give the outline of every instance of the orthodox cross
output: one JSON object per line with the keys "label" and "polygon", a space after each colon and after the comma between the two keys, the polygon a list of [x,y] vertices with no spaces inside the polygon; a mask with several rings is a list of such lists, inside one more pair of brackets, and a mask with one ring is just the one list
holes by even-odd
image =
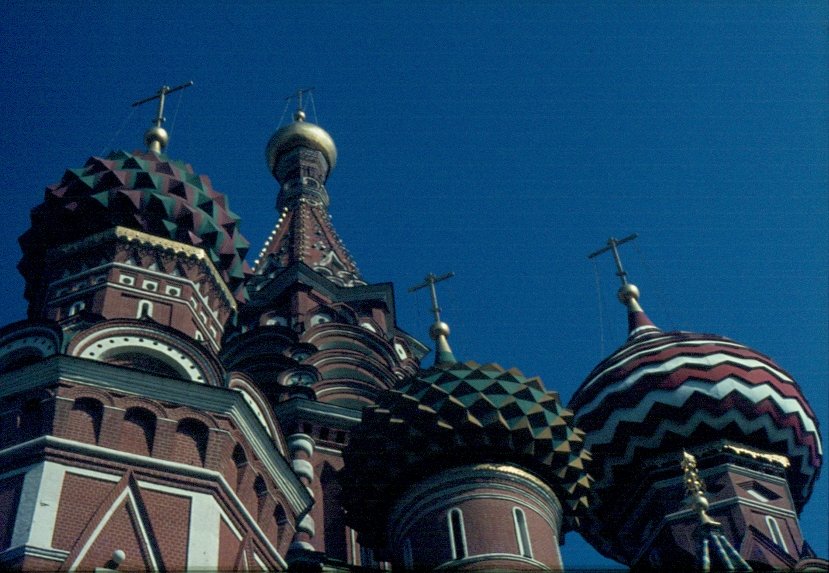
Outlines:
{"label": "orthodox cross", "polygon": [[191,86],[195,83],[191,81],[173,88],[166,86],[162,86],[156,94],[150,97],[137,101],[132,104],[132,108],[156,99],[159,99],[157,114],[152,123],[157,127],[161,127],[165,119],[163,115],[165,100],[166,96],[171,93]]}
{"label": "orthodox cross", "polygon": [[618,246],[638,238],[638,234],[634,233],[622,239],[618,240],[613,237],[609,238],[606,246],[590,254],[587,258],[592,259],[608,251],[612,251],[617,270],[616,274],[620,279],[623,285],[627,285],[627,274],[624,270],[622,264],[618,251]]}
{"label": "orthodox cross", "polygon": [[408,289],[408,292],[414,292],[428,286],[431,292],[432,307],[432,311],[434,315],[436,324],[441,322],[440,315],[441,310],[438,304],[435,285],[437,283],[450,278],[454,276],[454,272],[450,272],[441,276],[437,276],[430,272],[425,278],[423,283],[412,287]]}
{"label": "orthodox cross", "polygon": [[315,88],[312,87],[308,88],[302,88],[297,90],[295,94],[291,94],[284,99],[290,100],[296,97],[297,101],[297,111],[304,111],[303,104],[303,95],[306,93],[311,93]]}

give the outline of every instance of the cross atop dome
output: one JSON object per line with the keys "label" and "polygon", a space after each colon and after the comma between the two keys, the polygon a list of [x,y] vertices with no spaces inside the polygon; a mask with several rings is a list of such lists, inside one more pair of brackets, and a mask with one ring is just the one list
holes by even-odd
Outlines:
{"label": "cross atop dome", "polygon": [[304,121],[306,115],[304,111],[303,100],[304,93],[311,94],[315,88],[311,87],[309,88],[302,88],[298,89],[295,93],[288,96],[285,99],[289,101],[295,98],[297,102],[297,108],[294,114],[294,119],[297,121]]}
{"label": "cross atop dome", "polygon": [[608,251],[612,252],[617,270],[616,274],[621,282],[621,286],[617,292],[618,300],[627,307],[628,311],[629,339],[646,331],[659,330],[647,316],[639,303],[640,293],[638,287],[627,280],[627,273],[624,269],[618,251],[618,247],[637,238],[638,234],[634,233],[622,239],[609,238],[606,246],[590,254],[587,258],[592,259]]}
{"label": "cross atop dome", "polygon": [[156,117],[152,120],[153,126],[145,132],[145,143],[149,152],[160,154],[166,147],[169,141],[169,135],[162,125],[166,119],[163,114],[166,96],[171,93],[184,89],[193,85],[193,80],[175,87],[162,86],[156,94],[150,97],[134,102],[131,107],[136,107],[145,103],[158,99],[158,105]]}
{"label": "cross atop dome", "polygon": [[432,301],[432,310],[435,320],[430,329],[430,337],[436,342],[435,365],[450,365],[457,362],[448,343],[447,339],[450,332],[449,326],[441,320],[440,314],[441,310],[438,304],[435,284],[448,279],[454,276],[454,272],[450,272],[440,276],[429,273],[425,278],[423,283],[409,288],[409,292],[414,292],[423,288],[429,287]]}

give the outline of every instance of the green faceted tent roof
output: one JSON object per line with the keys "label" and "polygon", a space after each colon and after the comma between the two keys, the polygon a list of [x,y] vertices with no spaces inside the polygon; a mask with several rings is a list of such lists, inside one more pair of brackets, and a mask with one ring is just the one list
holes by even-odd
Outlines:
{"label": "green faceted tent roof", "polygon": [[388,393],[377,405],[364,410],[362,423],[355,429],[344,453],[345,465],[341,478],[348,522],[365,536],[366,543],[382,546],[386,512],[408,485],[432,472],[463,464],[490,461],[503,461],[515,463],[535,473],[549,484],[559,498],[571,523],[587,504],[587,496],[592,479],[586,469],[590,454],[583,448],[583,433],[572,425],[573,413],[562,406],[556,393],[545,391],[538,378],[527,378],[516,369],[506,370],[495,364],[481,365],[471,362],[437,365],[404,382],[398,389]]}
{"label": "green faceted tent roof", "polygon": [[27,282],[27,294],[38,287],[38,277],[49,248],[75,241],[115,226],[128,227],[160,237],[203,248],[237,300],[245,301],[244,279],[250,272],[244,258],[250,245],[239,231],[239,217],[229,210],[226,197],[213,189],[210,179],[194,173],[190,165],[151,153],[116,151],[104,158],[91,157],[82,168],[67,170],[59,183],[46,188],[44,202],[31,211],[31,228],[19,238],[24,254],[19,267]]}

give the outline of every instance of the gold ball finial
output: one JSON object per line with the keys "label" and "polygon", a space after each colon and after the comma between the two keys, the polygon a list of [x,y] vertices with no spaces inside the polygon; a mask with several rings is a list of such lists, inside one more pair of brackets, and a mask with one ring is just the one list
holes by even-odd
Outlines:
{"label": "gold ball finial", "polygon": [[293,115],[295,121],[305,121],[306,117],[306,116],[305,112],[301,109],[299,109],[294,113],[294,117]]}
{"label": "gold ball finial", "polygon": [[158,126],[154,126],[145,131],[144,142],[150,152],[161,153],[166,147],[169,141],[169,133],[162,127]]}
{"label": "gold ball finial", "polygon": [[433,324],[430,328],[429,335],[432,340],[437,340],[441,336],[448,337],[450,333],[450,329],[448,324],[441,321]]}
{"label": "gold ball finial", "polygon": [[620,287],[617,293],[618,298],[622,304],[627,305],[631,300],[638,301],[640,297],[640,292],[637,286],[631,283],[627,283]]}

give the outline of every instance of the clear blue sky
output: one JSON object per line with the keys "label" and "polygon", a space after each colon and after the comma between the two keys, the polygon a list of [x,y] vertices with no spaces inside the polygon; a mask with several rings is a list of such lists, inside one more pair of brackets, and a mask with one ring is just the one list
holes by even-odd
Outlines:
{"label": "clear blue sky", "polygon": [[[458,274],[440,286],[441,305],[453,331],[450,341],[457,357],[512,366],[540,377],[566,401],[596,362],[624,341],[625,315],[614,297],[616,286],[611,259],[598,260],[600,289],[587,255],[613,235],[641,234],[622,250],[626,267],[641,290],[643,306],[658,326],[724,334],[772,356],[800,382],[827,435],[829,214],[827,6],[826,2],[349,2],[207,3],[99,2],[1,2],[0,19],[0,179],[8,237],[2,256],[2,324],[24,317],[22,281],[14,268],[20,256],[15,240],[28,226],[28,210],[41,200],[43,186],[58,181],[63,171],[111,148],[137,149],[154,111],[152,105],[131,112],[130,102],[191,79],[197,85],[170,98],[167,125],[173,135],[168,155],[189,162],[228,196],[255,254],[275,221],[276,186],[264,163],[264,146],[282,117],[286,96],[299,87],[317,87],[309,116],[332,133],[341,155],[328,184],[334,224],[370,282],[394,281],[401,327],[425,340],[429,321],[426,294],[405,292],[428,272]],[[806,536],[820,555],[827,556],[827,479],[825,471],[801,520]],[[605,563],[572,533],[564,547],[569,568]]]}

